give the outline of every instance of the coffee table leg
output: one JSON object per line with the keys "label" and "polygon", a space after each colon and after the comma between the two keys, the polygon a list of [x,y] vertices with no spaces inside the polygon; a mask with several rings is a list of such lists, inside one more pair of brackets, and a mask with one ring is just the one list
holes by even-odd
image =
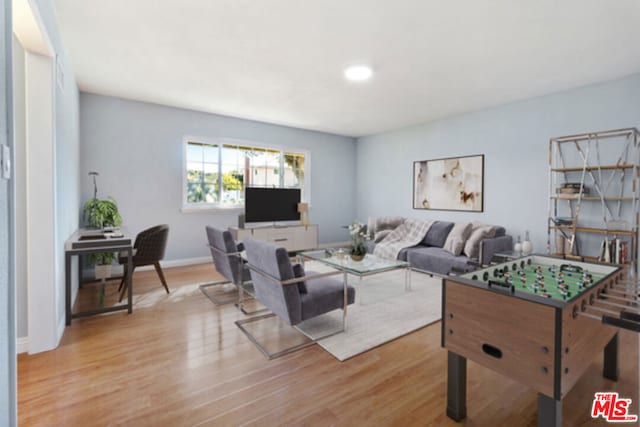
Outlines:
{"label": "coffee table leg", "polygon": [[358,305],[362,305],[362,290],[363,288],[362,284],[363,280],[363,276],[361,275],[359,275],[359,281],[357,291],[358,296],[357,294]]}
{"label": "coffee table leg", "polygon": [[410,292],[411,290],[411,267],[409,266],[408,265],[405,271],[405,290],[406,292]]}

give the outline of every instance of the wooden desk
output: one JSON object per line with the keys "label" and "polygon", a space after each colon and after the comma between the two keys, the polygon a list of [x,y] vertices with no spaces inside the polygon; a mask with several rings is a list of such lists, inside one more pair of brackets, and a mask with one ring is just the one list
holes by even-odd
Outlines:
{"label": "wooden desk", "polygon": [[[110,237],[109,233],[95,230],[79,229],[65,242],[65,315],[66,325],[70,325],[73,318],[81,317],[127,309],[129,315],[132,311],[132,258],[133,252],[132,243],[132,239],[124,233],[122,237]],[[123,252],[127,254],[127,274],[125,279],[128,285],[128,299],[126,304],[122,304],[110,307],[101,307],[81,312],[73,313],[71,305],[72,290],[71,289],[71,261],[73,256],[84,255],[104,252]]]}

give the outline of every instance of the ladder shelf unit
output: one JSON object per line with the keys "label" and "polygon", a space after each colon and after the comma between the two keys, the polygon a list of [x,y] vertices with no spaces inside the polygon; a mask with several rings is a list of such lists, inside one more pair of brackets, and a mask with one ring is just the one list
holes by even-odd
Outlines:
{"label": "ladder shelf unit", "polygon": [[549,144],[549,199],[547,253],[567,258],[595,262],[606,262],[628,266],[631,279],[638,278],[638,242],[640,191],[640,134],[636,128],[628,128],[551,138]]}

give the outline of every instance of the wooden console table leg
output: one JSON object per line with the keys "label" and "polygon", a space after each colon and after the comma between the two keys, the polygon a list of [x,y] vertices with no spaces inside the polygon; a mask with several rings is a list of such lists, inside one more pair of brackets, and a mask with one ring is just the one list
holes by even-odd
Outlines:
{"label": "wooden console table leg", "polygon": [[447,408],[446,415],[456,421],[460,421],[466,417],[466,358],[450,351],[448,353],[448,366],[447,371],[448,375],[447,388]]}
{"label": "wooden console table leg", "polygon": [[618,333],[616,333],[610,341],[604,348],[604,354],[603,377],[617,382],[619,375],[619,360],[618,345],[619,347]]}
{"label": "wooden console table leg", "polygon": [[562,427],[562,401],[547,396],[540,393],[538,393],[538,427]]}

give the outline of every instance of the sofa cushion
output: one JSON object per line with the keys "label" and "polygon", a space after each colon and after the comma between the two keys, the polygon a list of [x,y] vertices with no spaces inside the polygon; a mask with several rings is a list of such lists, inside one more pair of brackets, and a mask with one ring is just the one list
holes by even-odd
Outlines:
{"label": "sofa cushion", "polygon": [[464,255],[456,256],[447,251],[442,248],[421,246],[408,249],[407,258],[412,267],[421,270],[443,275],[447,275],[454,269],[461,271],[469,271],[474,268],[468,264],[469,259]]}
{"label": "sofa cushion", "polygon": [[495,236],[495,227],[487,225],[475,223],[471,233],[464,246],[463,253],[470,258],[477,258],[479,254],[479,247],[481,241],[487,238],[491,238]]}
{"label": "sofa cushion", "polygon": [[[303,265],[298,263],[299,264],[295,264],[291,267],[293,268],[294,278],[300,278],[305,277],[305,271]],[[307,293],[307,287],[305,281],[302,281],[297,283],[298,289],[301,294],[303,294]]]}
{"label": "sofa cushion", "polygon": [[425,236],[421,244],[426,246],[443,247],[450,232],[454,225],[454,222],[442,221],[435,221],[431,226]]}
{"label": "sofa cushion", "polygon": [[[329,277],[325,277],[307,281],[308,293],[301,295],[301,313],[302,321],[330,311],[344,307],[344,284],[339,280]],[[347,303],[352,305],[355,300],[355,289],[351,286],[347,286]],[[313,275],[310,270],[307,278]]]}
{"label": "sofa cushion", "polygon": [[442,248],[455,256],[459,256],[462,252],[464,248],[465,243],[468,238],[470,234],[472,229],[472,225],[469,221],[465,223],[455,223],[448,236]]}

